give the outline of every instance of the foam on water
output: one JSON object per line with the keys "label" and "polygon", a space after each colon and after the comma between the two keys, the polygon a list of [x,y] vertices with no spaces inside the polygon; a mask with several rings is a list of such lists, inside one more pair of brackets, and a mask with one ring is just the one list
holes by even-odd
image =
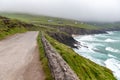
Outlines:
{"label": "foam on water", "polygon": [[115,33],[112,31],[107,31],[107,33],[111,35]]}
{"label": "foam on water", "polygon": [[[87,49],[82,47],[79,51],[79,49],[75,49],[73,50],[82,56],[88,59],[89,59],[94,62],[100,65],[104,66],[104,61],[98,59],[93,57],[92,55],[96,54],[91,52]],[[85,53],[86,53],[86,54],[85,55]]]}
{"label": "foam on water", "polygon": [[118,58],[110,54],[107,55],[111,58]]}
{"label": "foam on water", "polygon": [[118,40],[114,40],[109,38],[104,41],[106,42],[118,42]]}
{"label": "foam on water", "polygon": [[120,50],[112,48],[113,47],[106,47],[105,51],[106,50],[111,52],[120,53]]}
{"label": "foam on water", "polygon": [[116,78],[117,76],[117,80],[120,80],[120,61],[117,60],[113,58],[109,58],[111,59],[107,59],[104,63],[106,64],[106,67],[112,70],[114,75],[115,75]]}
{"label": "foam on water", "polygon": [[120,32],[106,32],[109,34],[103,34],[89,35],[74,37],[74,39],[75,39],[81,43],[82,44],[78,46],[80,46],[79,49],[75,49],[73,50],[82,56],[85,57],[98,64],[106,67],[112,70],[113,72],[113,73],[117,79],[118,80],[120,80],[120,60],[119,62],[120,54],[120,35],[119,37]]}
{"label": "foam on water", "polygon": [[98,39],[93,36],[95,35],[84,35],[86,36],[81,36],[81,38],[77,37],[74,37],[74,39],[76,39],[78,41],[101,41],[99,40]]}

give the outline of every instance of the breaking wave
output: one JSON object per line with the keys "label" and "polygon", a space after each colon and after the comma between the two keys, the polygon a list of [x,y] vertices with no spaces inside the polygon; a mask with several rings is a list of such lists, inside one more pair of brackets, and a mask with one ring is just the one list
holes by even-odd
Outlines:
{"label": "breaking wave", "polygon": [[104,41],[106,42],[118,42],[118,40],[114,40],[109,38]]}
{"label": "breaking wave", "polygon": [[106,50],[112,52],[119,53],[120,51],[120,50],[112,48],[113,47],[106,47],[105,51]]}

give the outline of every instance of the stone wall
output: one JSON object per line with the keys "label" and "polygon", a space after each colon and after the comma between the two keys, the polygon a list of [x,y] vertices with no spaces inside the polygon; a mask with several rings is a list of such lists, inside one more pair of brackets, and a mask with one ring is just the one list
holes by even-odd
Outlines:
{"label": "stone wall", "polygon": [[46,37],[42,36],[42,40],[44,47],[46,55],[48,59],[50,68],[52,73],[53,78],[56,80],[79,80],[79,79],[72,69],[70,67],[64,60],[60,55],[51,45],[45,38]]}

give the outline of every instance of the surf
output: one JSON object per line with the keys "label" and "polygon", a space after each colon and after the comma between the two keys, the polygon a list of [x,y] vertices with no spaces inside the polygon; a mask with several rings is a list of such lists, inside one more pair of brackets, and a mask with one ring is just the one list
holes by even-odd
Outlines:
{"label": "surf", "polygon": [[[88,35],[84,35],[76,36],[73,38],[82,44],[77,46],[81,46],[77,49],[74,49],[74,51],[78,53],[80,55],[87,58],[96,63],[100,65],[108,68],[112,71],[113,71],[114,76],[118,79],[116,80],[120,80],[120,74],[119,76],[120,72],[120,40],[119,42],[120,38],[120,31],[108,31],[107,34],[102,34]],[[86,46],[88,47],[85,47]]]}

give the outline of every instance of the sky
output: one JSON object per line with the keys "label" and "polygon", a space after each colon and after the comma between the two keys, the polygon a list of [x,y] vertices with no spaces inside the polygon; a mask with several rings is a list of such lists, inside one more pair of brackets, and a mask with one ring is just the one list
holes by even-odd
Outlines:
{"label": "sky", "polygon": [[27,13],[36,14],[51,16],[58,17],[73,19],[79,20],[82,21],[92,21],[107,22],[120,21],[120,0],[0,0],[0,11],[13,12]]}

